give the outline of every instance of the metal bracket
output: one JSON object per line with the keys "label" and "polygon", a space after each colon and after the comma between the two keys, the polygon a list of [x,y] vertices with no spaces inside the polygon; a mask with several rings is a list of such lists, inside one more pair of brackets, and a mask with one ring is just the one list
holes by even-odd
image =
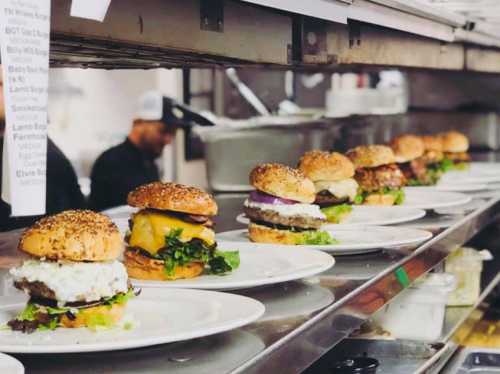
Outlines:
{"label": "metal bracket", "polygon": [[301,37],[302,55],[302,62],[308,64],[328,64],[332,62],[328,54],[327,45],[327,23],[317,19],[303,17],[302,22],[302,33]]}
{"label": "metal bracket", "polygon": [[222,33],[224,30],[224,0],[200,0],[200,30],[218,32]]}
{"label": "metal bracket", "polygon": [[349,48],[354,48],[361,45],[361,24],[358,22],[354,21],[350,21],[348,22],[349,44]]}

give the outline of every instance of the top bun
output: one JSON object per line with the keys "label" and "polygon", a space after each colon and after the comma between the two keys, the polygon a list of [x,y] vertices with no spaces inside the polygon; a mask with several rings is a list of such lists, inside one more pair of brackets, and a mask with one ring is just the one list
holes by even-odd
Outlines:
{"label": "top bun", "polygon": [[442,152],[443,150],[443,145],[442,138],[439,136],[426,135],[421,137],[421,139],[423,142],[426,151],[427,150],[438,151]]}
{"label": "top bun", "polygon": [[137,207],[143,209],[149,208],[153,209],[174,211],[196,215],[213,216],[217,214],[218,207],[211,195],[202,190],[197,188],[174,183],[153,182],[139,187],[129,193],[127,201],[130,206]]}
{"label": "top bun", "polygon": [[469,147],[469,142],[467,137],[463,134],[459,132],[455,131],[448,131],[450,132],[441,133],[440,136],[442,140],[443,148],[443,152],[466,152]]}
{"label": "top bun", "polygon": [[299,170],[303,172],[305,176],[312,180],[313,182],[322,181],[338,181],[353,177],[354,175],[354,166],[350,160],[345,156],[339,153],[314,150],[304,154],[300,160],[298,166]]}
{"label": "top bun", "polygon": [[88,210],[69,210],[43,218],[23,232],[18,246],[20,250],[36,257],[44,257],[51,260],[86,261],[106,261],[115,260],[123,250],[123,242],[118,228],[107,216]]}
{"label": "top bun", "polygon": [[278,163],[268,163],[257,165],[251,172],[249,178],[250,184],[260,191],[279,197],[305,203],[310,203],[314,202],[316,193],[313,182],[309,179],[300,171]]}
{"label": "top bun", "polygon": [[395,155],[396,162],[401,163],[408,162],[422,156],[424,152],[424,144],[422,140],[417,136],[407,134],[409,135],[403,135],[395,138],[391,141],[390,145]]}
{"label": "top bun", "polygon": [[395,156],[391,148],[386,146],[380,145],[370,145],[368,146],[359,146],[346,152],[346,156],[350,158],[354,165],[356,169],[362,168],[366,168],[377,167],[382,165],[391,164],[395,162]]}

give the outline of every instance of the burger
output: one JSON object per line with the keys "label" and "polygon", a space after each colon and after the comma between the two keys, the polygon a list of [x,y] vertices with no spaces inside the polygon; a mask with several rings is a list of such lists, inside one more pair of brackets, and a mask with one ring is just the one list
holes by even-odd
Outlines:
{"label": "burger", "polygon": [[427,173],[427,167],[426,163],[422,157],[425,151],[424,141],[418,136],[406,134],[395,138],[391,141],[390,146],[394,153],[396,162],[403,173],[407,181],[407,184],[411,186],[417,186],[433,184]]}
{"label": "burger", "polygon": [[376,205],[398,205],[403,203],[404,199],[404,193],[402,188],[406,183],[406,178],[396,163],[396,158],[391,148],[383,145],[370,145],[368,146],[359,146],[350,150],[346,153],[347,157],[352,161],[355,167],[355,173],[354,178],[359,185],[358,194],[355,199],[355,204]]}
{"label": "burger", "polygon": [[239,255],[237,251],[219,251],[216,244],[212,218],[217,214],[218,207],[211,195],[197,188],[174,183],[155,182],[141,186],[129,193],[128,198],[128,205],[139,208],[129,221],[130,231],[126,237],[127,246],[124,262],[130,277],[137,279],[166,281],[178,279],[197,277],[203,273],[222,274],[232,271],[239,266]]}
{"label": "burger", "polygon": [[442,162],[442,168],[444,171],[453,170],[463,170],[468,168],[470,160],[470,156],[467,152],[469,148],[469,142],[467,137],[462,133],[455,131],[449,131],[438,135],[441,140],[444,154],[444,158]]}
{"label": "burger", "polygon": [[14,286],[28,294],[30,298],[26,307],[18,316],[7,323],[10,329],[30,333],[39,330],[52,330],[59,327],[70,328],[87,327],[91,329],[109,328],[118,325],[122,319],[128,299],[135,295],[129,284],[126,268],[116,259],[123,251],[122,239],[118,229],[107,216],[87,210],[69,210],[40,220],[22,234],[18,249],[32,257],[19,266],[10,270]]}
{"label": "burger", "polygon": [[258,164],[251,172],[249,178],[250,183],[256,190],[251,192],[248,198],[244,203],[244,212],[250,220],[248,228],[249,239],[254,242],[293,245],[305,244],[312,245],[324,245],[337,243],[329,233],[317,230],[326,222],[326,217],[321,211],[319,205],[312,204],[316,198],[316,192],[313,182],[300,171],[281,164],[274,163]]}
{"label": "burger", "polygon": [[442,137],[438,136],[426,135],[421,137],[424,145],[424,153],[421,158],[424,163],[426,164],[427,170],[428,185],[434,185],[438,182],[442,175],[444,171],[443,162],[444,158]]}
{"label": "burger", "polygon": [[325,215],[328,222],[335,223],[341,222],[352,210],[352,205],[357,194],[358,186],[357,182],[353,179],[354,173],[354,166],[347,156],[334,152],[331,153],[317,150],[308,152],[300,159],[298,167],[314,184],[316,195],[314,203],[320,206],[322,211]]}

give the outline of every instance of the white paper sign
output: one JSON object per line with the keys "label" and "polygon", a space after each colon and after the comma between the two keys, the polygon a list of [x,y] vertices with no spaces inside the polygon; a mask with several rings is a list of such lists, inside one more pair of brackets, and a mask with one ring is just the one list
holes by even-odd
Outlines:
{"label": "white paper sign", "polygon": [[111,0],[72,0],[70,15],[76,17],[94,20],[101,22],[104,20],[108,8],[110,4]]}
{"label": "white paper sign", "polygon": [[48,59],[50,36],[50,0],[1,0],[0,5],[0,46],[2,62],[6,123],[4,138],[3,174],[2,199],[11,204],[13,216],[39,215],[45,213],[47,126]]}

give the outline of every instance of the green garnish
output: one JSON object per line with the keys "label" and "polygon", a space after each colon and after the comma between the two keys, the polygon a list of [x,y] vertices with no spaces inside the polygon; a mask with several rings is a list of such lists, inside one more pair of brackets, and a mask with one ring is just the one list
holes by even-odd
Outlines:
{"label": "green garnish", "polygon": [[386,187],[378,191],[372,192],[368,192],[364,191],[362,192],[358,192],[358,195],[356,196],[354,201],[356,205],[360,205],[361,204],[366,200],[367,196],[373,194],[390,195],[394,196],[395,200],[394,204],[396,205],[400,205],[404,202],[405,196],[404,191],[401,189],[393,189]]}
{"label": "green garnish", "polygon": [[86,324],[88,328],[94,331],[105,329],[109,329],[113,327],[114,327],[115,324],[112,316],[108,314],[103,314],[97,313],[99,314],[92,314],[88,316],[86,320]]}
{"label": "green garnish", "polygon": [[174,275],[176,266],[182,266],[192,262],[200,262],[207,265],[207,272],[210,274],[216,274],[221,275],[232,271],[239,267],[240,261],[238,251],[220,251],[216,250],[216,243],[210,246],[201,240],[195,239],[188,242],[184,242],[180,240],[183,229],[172,229],[165,238],[165,247],[159,250],[154,257],[163,260],[165,271],[168,276]]}
{"label": "green garnish", "polygon": [[340,205],[332,206],[320,209],[326,217],[328,222],[335,223],[340,223],[352,210],[352,206],[347,204],[342,204]]}
{"label": "green garnish", "polygon": [[323,245],[338,244],[338,241],[332,237],[328,232],[322,231],[305,231],[300,233],[297,240],[296,245]]}
{"label": "green garnish", "polygon": [[[79,308],[67,307],[54,307],[39,305],[29,301],[25,308],[15,319],[19,321],[36,321],[40,315],[47,316],[43,319],[48,319],[49,321],[45,323],[40,323],[36,326],[36,330],[42,331],[53,330],[59,326],[59,322],[63,314],[70,313],[76,316],[79,312]],[[95,330],[100,327],[103,328],[108,328],[113,327],[113,321],[110,315],[104,315],[98,314],[96,315],[91,315],[87,320],[87,324],[90,329]],[[125,293],[116,294],[115,296],[104,299],[101,305],[105,305],[110,307],[115,304],[124,304],[131,298],[135,296],[133,288],[131,288]]]}

